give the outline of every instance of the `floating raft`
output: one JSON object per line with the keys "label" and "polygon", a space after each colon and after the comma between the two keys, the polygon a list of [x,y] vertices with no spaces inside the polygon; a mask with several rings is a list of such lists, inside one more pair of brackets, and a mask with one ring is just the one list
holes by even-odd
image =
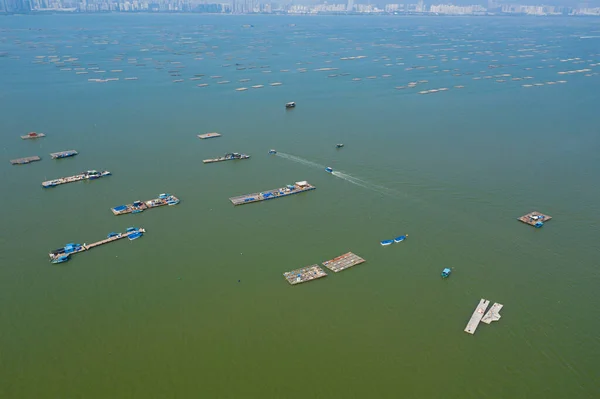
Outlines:
{"label": "floating raft", "polygon": [[534,211],[518,218],[518,220],[522,222],[530,225],[536,227],[540,227],[546,222],[552,219],[552,217],[536,211]]}
{"label": "floating raft", "polygon": [[62,248],[60,248],[49,253],[49,256],[52,263],[62,263],[68,261],[72,254],[83,252],[96,247],[128,237],[131,240],[138,238],[145,233],[145,229],[141,228],[129,227],[125,233],[110,233],[106,239],[89,244],[83,244],[83,245],[71,243]]}
{"label": "floating raft", "polygon": [[78,154],[78,152],[74,150],[66,150],[68,151],[64,151],[53,153],[50,154],[53,159],[57,159],[69,157],[74,156]]}
{"label": "floating raft", "polygon": [[110,209],[114,215],[119,215],[131,213],[139,213],[147,209],[150,209],[167,205],[176,205],[181,201],[176,197],[167,193],[163,194],[160,194],[158,198],[157,198],[142,202],[143,201],[135,201],[131,204],[118,206]]}
{"label": "floating raft", "polygon": [[239,205],[284,197],[315,189],[315,187],[305,181],[295,182],[295,185],[288,185],[285,187],[258,193],[254,193],[236,197],[228,198],[235,206]]}
{"label": "floating raft", "polygon": [[107,171],[103,171],[99,172],[95,170],[90,170],[74,176],[66,177],[61,178],[53,180],[43,182],[42,185],[45,188],[55,187],[56,186],[69,183],[85,180],[93,180],[107,176],[111,176],[111,172]]}
{"label": "floating raft", "polygon": [[351,252],[349,252],[330,260],[326,261],[321,264],[336,273],[365,262],[364,259]]}
{"label": "floating raft", "polygon": [[220,137],[221,135],[221,134],[214,132],[210,132],[212,133],[200,134],[197,136],[201,139],[207,139],[211,138]]}
{"label": "floating raft", "polygon": [[473,313],[464,331],[471,334],[474,334],[476,329],[484,315],[486,309],[489,304],[489,300],[481,299],[479,304]]}
{"label": "floating raft", "polygon": [[30,133],[26,135],[20,136],[23,139],[32,139],[45,137],[46,135],[43,133],[30,132]]}
{"label": "floating raft", "polygon": [[310,266],[298,269],[288,272],[284,273],[284,276],[288,282],[292,285],[294,285],[313,280],[323,277],[327,276],[326,272],[322,268],[315,264]]}
{"label": "floating raft", "polygon": [[484,316],[481,321],[487,324],[489,324],[493,321],[497,321],[502,317],[499,313],[503,306],[503,305],[498,303],[494,303],[492,306]]}
{"label": "floating raft", "polygon": [[213,159],[207,159],[203,160],[203,163],[212,163],[225,161],[234,160],[238,160],[249,159],[250,157],[249,155],[236,153],[227,153],[229,154],[225,154],[225,156]]}
{"label": "floating raft", "polygon": [[11,164],[14,165],[19,165],[26,164],[37,161],[39,161],[42,159],[38,156],[30,156],[32,157],[27,157],[11,160],[10,161]]}

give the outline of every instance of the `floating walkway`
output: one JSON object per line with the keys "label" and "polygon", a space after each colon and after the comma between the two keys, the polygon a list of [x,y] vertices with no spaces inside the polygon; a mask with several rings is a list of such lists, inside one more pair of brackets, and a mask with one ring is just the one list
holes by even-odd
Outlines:
{"label": "floating walkway", "polygon": [[23,139],[33,139],[45,137],[46,135],[43,133],[30,132],[30,133],[26,135],[20,136]]}
{"label": "floating walkway", "polygon": [[330,260],[323,262],[323,266],[336,273],[365,262],[365,259],[362,258],[351,252],[349,252]]}
{"label": "floating walkway", "polygon": [[534,211],[518,218],[518,220],[524,223],[528,224],[537,228],[542,227],[544,223],[552,219],[552,217],[548,215],[543,214],[539,212]]}
{"label": "floating walkway", "polygon": [[107,176],[111,176],[111,172],[107,171],[103,171],[99,172],[95,170],[90,170],[74,176],[66,177],[48,181],[43,182],[42,185],[44,188],[48,188],[53,187],[64,184],[86,180],[93,180]]}
{"label": "floating walkway", "polygon": [[322,268],[315,264],[310,266],[294,270],[283,274],[287,281],[292,285],[300,284],[301,283],[314,280],[323,277],[327,276],[326,272]]}
{"label": "floating walkway", "polygon": [[225,161],[234,160],[238,160],[249,159],[250,157],[249,155],[237,153],[228,153],[221,157],[213,159],[207,159],[203,160],[203,163],[212,163]]}
{"label": "floating walkway", "polygon": [[201,139],[207,139],[211,138],[220,137],[221,135],[221,134],[214,132],[210,132],[212,133],[200,134],[197,136]]}
{"label": "floating walkway", "polygon": [[142,202],[143,201],[135,201],[131,204],[118,206],[110,209],[114,215],[120,215],[132,213],[139,213],[145,210],[159,207],[167,205],[176,205],[181,201],[176,197],[167,193],[163,193],[157,198]]}
{"label": "floating walkway", "polygon": [[61,248],[55,250],[49,253],[50,261],[53,263],[62,263],[68,261],[72,254],[80,253],[99,246],[122,239],[127,237],[131,240],[137,239],[145,233],[145,229],[141,228],[129,227],[125,233],[112,233],[108,234],[107,238],[90,244],[80,244],[70,243]]}
{"label": "floating walkway", "polygon": [[76,154],[77,156],[78,152],[74,150],[66,150],[68,151],[64,151],[53,153],[50,154],[53,159],[58,159],[75,156]]}
{"label": "floating walkway", "polygon": [[474,334],[476,329],[484,315],[486,309],[489,304],[489,300],[481,299],[479,304],[473,313],[464,331],[470,334]]}
{"label": "floating walkway", "polygon": [[484,316],[481,321],[487,324],[489,324],[493,321],[497,321],[502,317],[499,313],[503,306],[503,305],[498,303],[494,303],[492,306]]}
{"label": "floating walkway", "polygon": [[19,159],[10,160],[10,163],[13,165],[19,165],[26,164],[37,161],[39,161],[42,159],[38,156],[30,156],[32,157],[17,158]]}
{"label": "floating walkway", "polygon": [[293,185],[288,185],[285,187],[258,193],[254,193],[236,197],[228,198],[234,205],[239,205],[278,198],[316,189],[315,187],[305,181],[296,182],[296,183]]}

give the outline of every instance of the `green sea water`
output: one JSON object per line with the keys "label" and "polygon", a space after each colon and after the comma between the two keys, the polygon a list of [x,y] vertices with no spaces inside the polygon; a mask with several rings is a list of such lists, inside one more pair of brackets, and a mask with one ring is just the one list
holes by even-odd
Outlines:
{"label": "green sea water", "polygon": [[[598,286],[600,170],[598,116],[600,41],[595,19],[557,18],[410,18],[163,15],[10,16],[0,20],[0,121],[2,193],[0,257],[0,398],[595,398],[600,395]],[[290,287],[283,272],[331,259],[350,250],[368,262],[310,283]],[[148,231],[139,241],[123,240],[74,256],[66,264],[50,265],[46,253],[69,242],[89,243],[133,225]],[[275,188],[305,179],[318,189],[284,199],[234,207],[228,197]],[[474,336],[462,332],[480,298],[504,304],[501,321],[479,327]],[[114,217],[110,207],[155,197],[165,191],[180,197],[180,205]],[[40,182],[90,169],[110,169],[111,177],[43,190]],[[516,218],[535,209],[554,217],[540,230],[518,222]],[[249,153],[251,160],[204,165],[202,161],[231,151]],[[39,154],[41,162],[11,167],[9,159]],[[77,157],[52,161],[48,153],[71,149],[79,151]],[[378,242],[408,233],[407,241],[384,248]],[[20,140],[29,130],[47,133],[46,139]],[[199,141],[196,134],[219,131],[221,138]],[[454,268],[449,280],[439,277],[444,266]],[[417,92],[437,88],[450,90],[424,95]],[[299,104],[293,111],[283,109],[288,100]],[[341,173],[336,176],[325,173],[326,165]],[[415,88],[395,89],[421,80]],[[118,77],[119,81],[87,82]]]}

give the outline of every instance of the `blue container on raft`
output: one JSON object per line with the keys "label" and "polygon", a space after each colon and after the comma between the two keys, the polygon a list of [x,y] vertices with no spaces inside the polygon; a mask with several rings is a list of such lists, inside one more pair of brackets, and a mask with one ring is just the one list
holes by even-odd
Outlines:
{"label": "blue container on raft", "polygon": [[451,272],[452,272],[450,268],[444,268],[441,274],[442,278],[446,278],[450,276]]}

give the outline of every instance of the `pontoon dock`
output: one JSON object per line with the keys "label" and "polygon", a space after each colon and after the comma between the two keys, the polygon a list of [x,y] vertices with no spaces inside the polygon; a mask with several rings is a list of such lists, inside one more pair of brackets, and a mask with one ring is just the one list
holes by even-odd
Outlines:
{"label": "pontoon dock", "polygon": [[330,260],[323,262],[322,264],[329,269],[334,272],[339,272],[351,267],[365,262],[364,259],[351,252],[349,252]]}
{"label": "pontoon dock", "polygon": [[518,220],[522,222],[530,225],[536,227],[540,227],[546,222],[552,219],[552,217],[548,215],[543,214],[539,212],[534,211],[518,218]]}
{"label": "pontoon dock", "polygon": [[53,180],[43,182],[42,185],[45,188],[53,187],[64,184],[74,182],[85,180],[94,180],[103,177],[111,175],[111,172],[107,171],[103,171],[99,172],[95,170],[90,170],[74,176],[66,177],[61,178]]}
{"label": "pontoon dock", "polygon": [[212,133],[200,134],[197,136],[201,139],[205,139],[219,137],[221,136],[221,134],[214,132],[210,132]]}
{"label": "pontoon dock", "polygon": [[68,151],[64,151],[53,153],[50,154],[53,159],[57,159],[69,157],[74,156],[78,154],[78,152],[74,150],[66,150]]}
{"label": "pontoon dock", "polygon": [[112,242],[128,237],[132,240],[140,237],[145,233],[145,229],[141,228],[129,227],[125,233],[110,233],[106,239],[89,244],[68,244],[64,247],[53,251],[49,253],[50,260],[54,263],[61,263],[69,260],[70,255],[81,252]]}
{"label": "pontoon dock", "polygon": [[503,306],[503,305],[498,303],[494,303],[490,308],[486,314],[484,316],[481,321],[487,324],[489,324],[493,321],[497,321],[502,317],[499,313]]}
{"label": "pontoon dock", "polygon": [[45,137],[46,135],[43,133],[30,132],[29,134],[21,136],[22,139],[32,139]]}
{"label": "pontoon dock", "polygon": [[479,304],[473,313],[464,331],[471,334],[474,334],[477,327],[481,320],[484,315],[486,309],[489,304],[489,300],[481,299]]}
{"label": "pontoon dock", "polygon": [[292,285],[298,284],[316,279],[327,276],[326,272],[322,268],[315,264],[310,266],[298,269],[288,272],[284,273],[284,276],[288,282]]}
{"label": "pontoon dock", "polygon": [[239,205],[284,197],[302,192],[313,190],[316,188],[305,181],[295,182],[295,185],[287,185],[286,187],[270,190],[264,192],[249,194],[241,196],[228,198],[235,205]]}
{"label": "pontoon dock", "polygon": [[212,163],[225,161],[234,160],[238,160],[249,159],[250,157],[249,155],[237,153],[228,153],[223,156],[218,158],[211,159],[207,159],[203,160],[203,163]]}
{"label": "pontoon dock", "polygon": [[118,206],[110,209],[114,215],[119,215],[131,213],[138,213],[148,209],[154,208],[166,205],[176,205],[181,201],[176,197],[167,193],[163,193],[165,194],[160,194],[158,198],[157,198],[142,202],[143,201],[135,201],[131,204]]}
{"label": "pontoon dock", "polygon": [[14,165],[19,165],[26,164],[37,161],[39,161],[42,159],[38,156],[30,156],[32,157],[27,157],[11,160],[10,161],[11,164]]}

